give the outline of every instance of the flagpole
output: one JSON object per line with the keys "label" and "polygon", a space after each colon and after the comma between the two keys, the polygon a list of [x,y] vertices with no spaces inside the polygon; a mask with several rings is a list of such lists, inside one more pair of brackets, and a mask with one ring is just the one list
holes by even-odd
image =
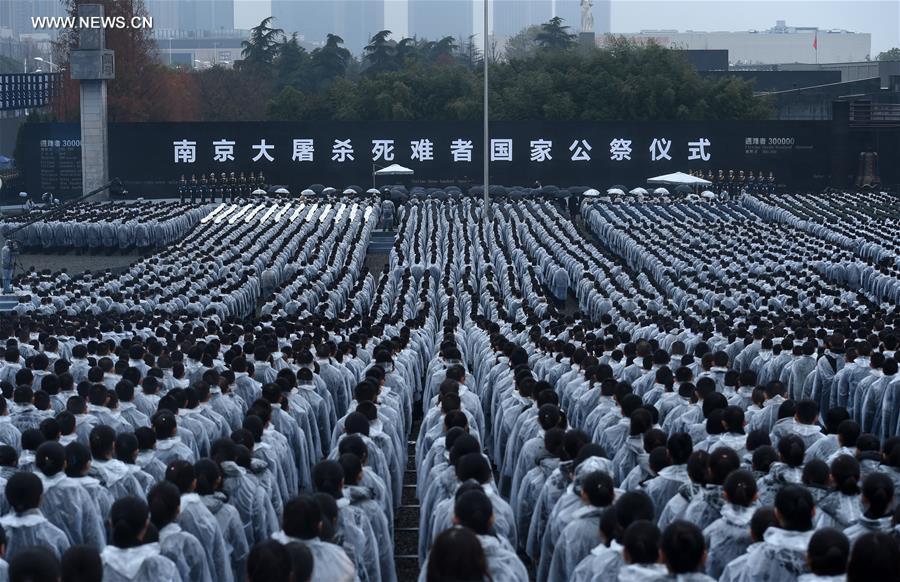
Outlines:
{"label": "flagpole", "polygon": [[483,73],[484,77],[483,120],[483,164],[484,182],[483,186],[484,190],[483,194],[484,202],[484,215],[487,221],[490,217],[489,176],[489,116],[488,75],[488,57],[489,59],[488,47],[489,15],[488,0],[483,0],[484,17],[483,30]]}

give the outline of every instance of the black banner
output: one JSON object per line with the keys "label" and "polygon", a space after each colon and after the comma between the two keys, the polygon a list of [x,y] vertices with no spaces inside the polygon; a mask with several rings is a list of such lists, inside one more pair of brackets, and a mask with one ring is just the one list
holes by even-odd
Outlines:
{"label": "black banner", "polygon": [[[173,123],[111,124],[109,128],[110,176],[121,178],[132,193],[148,196],[175,196],[179,177],[224,172],[263,172],[268,184],[286,185],[292,191],[315,182],[340,187],[352,184],[368,187],[373,184],[373,171],[395,163],[413,169],[412,183],[429,185],[479,183],[482,179],[482,132],[479,122],[265,123]],[[491,183],[509,185],[579,185],[606,187],[612,184],[642,185],[649,176],[694,169],[774,173],[779,184],[795,189],[820,188],[829,184],[832,122],[763,122],[680,122],[658,123],[500,122],[491,124]],[[24,166],[29,190],[48,190],[59,196],[73,195],[79,190],[72,178],[80,169],[80,144],[77,124],[29,124],[25,126],[27,155]]]}

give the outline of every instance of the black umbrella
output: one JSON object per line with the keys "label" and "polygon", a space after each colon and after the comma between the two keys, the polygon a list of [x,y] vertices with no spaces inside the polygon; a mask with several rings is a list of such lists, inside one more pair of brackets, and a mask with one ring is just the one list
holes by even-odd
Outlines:
{"label": "black umbrella", "polygon": [[678,186],[675,189],[676,192],[687,194],[693,193],[693,188],[690,186],[683,184]]}
{"label": "black umbrella", "polygon": [[321,195],[322,192],[325,188],[325,186],[317,183],[310,186],[309,187],[310,190],[314,191],[317,195]]}

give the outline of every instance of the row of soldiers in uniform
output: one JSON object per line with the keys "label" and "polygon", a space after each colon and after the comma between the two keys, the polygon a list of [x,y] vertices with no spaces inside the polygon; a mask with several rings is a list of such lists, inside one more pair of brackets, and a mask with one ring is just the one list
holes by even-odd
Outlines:
{"label": "row of soldiers in uniform", "polygon": [[203,203],[207,201],[213,202],[219,199],[222,203],[227,200],[231,202],[238,198],[247,198],[257,189],[266,189],[266,180],[261,170],[257,176],[252,171],[247,178],[242,171],[237,177],[234,171],[227,175],[224,171],[217,177],[215,173],[204,174],[198,179],[194,173],[188,181],[183,174],[180,179],[178,190],[180,201],[184,202],[189,198],[191,203],[199,202]]}
{"label": "row of soldiers in uniform", "polygon": [[775,194],[776,184],[774,173],[770,171],[766,177],[761,170],[755,177],[752,170],[745,174],[743,170],[736,172],[732,170],[725,171],[720,169],[715,173],[709,169],[705,176],[702,170],[693,170],[688,173],[712,182],[711,190],[718,194],[724,191],[736,196],[744,190],[748,193]]}

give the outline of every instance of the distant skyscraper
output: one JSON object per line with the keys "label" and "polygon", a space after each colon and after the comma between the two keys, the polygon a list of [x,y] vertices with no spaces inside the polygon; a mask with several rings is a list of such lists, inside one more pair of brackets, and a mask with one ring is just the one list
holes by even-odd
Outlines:
{"label": "distant skyscraper", "polygon": [[234,0],[158,0],[145,0],[145,7],[148,14],[154,18],[154,29],[161,30],[198,31],[231,30],[235,29],[234,20]]}
{"label": "distant skyscraper", "polygon": [[474,20],[474,8],[473,0],[408,0],[408,35],[431,40],[437,40],[446,36],[454,36],[458,42],[466,39],[473,34]]}
{"label": "distant skyscraper", "polygon": [[[564,20],[566,25],[570,27],[570,32],[576,34],[580,32],[581,16],[580,0],[555,0],[556,8],[556,15]],[[594,31],[598,36],[611,32],[611,6],[612,0],[593,0]]]}
{"label": "distant skyscraper", "polygon": [[500,36],[511,36],[532,25],[539,25],[550,20],[553,15],[553,0],[494,0],[493,5],[493,34]]}
{"label": "distant skyscraper", "polygon": [[358,55],[367,42],[369,38],[384,27],[384,0],[272,0],[272,14],[275,18],[274,26],[285,30],[288,35],[297,32],[309,43],[323,43],[328,33],[336,34],[345,40],[345,47]]}

